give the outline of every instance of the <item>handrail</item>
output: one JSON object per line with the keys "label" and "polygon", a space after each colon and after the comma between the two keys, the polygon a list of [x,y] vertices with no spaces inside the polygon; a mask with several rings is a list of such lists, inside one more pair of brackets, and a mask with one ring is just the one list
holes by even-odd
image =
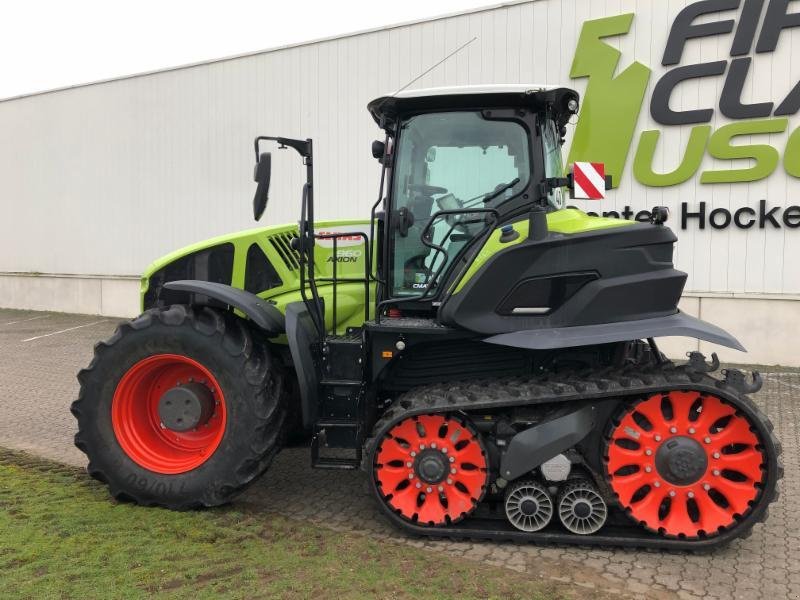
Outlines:
{"label": "handrail", "polygon": [[[452,264],[448,267],[449,254],[443,246],[432,243],[430,236],[430,230],[434,223],[443,216],[461,214],[473,214],[480,213],[491,215],[492,221],[486,221],[485,227],[471,239],[467,246],[461,250],[463,252],[473,245],[481,238],[491,233],[499,219],[499,210],[492,208],[458,208],[438,211],[432,215],[420,235],[420,239],[425,246],[436,250],[434,261],[443,253],[446,257],[433,276],[429,275],[426,280],[426,284],[437,281],[445,267],[452,268]],[[383,307],[393,303],[402,302],[423,301],[429,298],[434,285],[429,285],[422,294],[411,296],[389,298],[377,303],[375,317],[376,323],[380,323],[380,314]],[[468,224],[480,221],[467,221],[457,224]],[[452,225],[450,231],[456,226]],[[450,232],[445,238],[449,237]]]}
{"label": "handrail", "polygon": [[[365,299],[364,303],[365,317],[364,321],[369,320],[369,305],[370,301],[369,286],[371,279],[371,256],[368,250],[370,242],[369,236],[364,232],[333,232],[322,234],[313,234],[316,239],[333,239],[333,272],[332,277],[326,277],[318,278],[313,274],[314,282],[318,281],[333,282],[333,302],[332,315],[333,319],[332,327],[333,335],[337,335],[338,317],[337,311],[338,307],[338,283],[351,283],[364,282]],[[364,265],[365,271],[364,278],[339,278],[337,272],[338,260],[338,238],[348,236],[349,237],[356,236],[363,239],[366,248]],[[328,332],[324,325],[324,312],[323,315],[323,331]]]}

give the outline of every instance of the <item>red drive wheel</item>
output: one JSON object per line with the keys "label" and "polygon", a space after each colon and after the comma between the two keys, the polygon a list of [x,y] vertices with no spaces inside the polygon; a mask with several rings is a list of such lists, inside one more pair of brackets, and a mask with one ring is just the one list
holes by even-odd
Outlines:
{"label": "red drive wheel", "polygon": [[393,427],[384,437],[376,453],[374,465],[374,474],[379,492],[390,508],[409,521],[433,526],[454,523],[468,516],[476,507],[485,494],[488,475],[486,454],[477,434],[464,424],[454,418],[442,415],[422,415],[408,418]]}
{"label": "red drive wheel", "polygon": [[190,471],[200,466],[212,456],[223,438],[226,424],[226,404],[220,385],[208,369],[193,359],[177,354],[159,354],[142,359],[131,367],[120,379],[112,399],[111,416],[113,431],[120,445],[129,458],[145,469],[162,474],[178,474]]}
{"label": "red drive wheel", "polygon": [[763,486],[766,461],[759,438],[747,418],[718,397],[696,392],[674,391],[653,396],[631,407],[611,432],[607,450],[607,474],[612,488],[631,517],[648,528],[667,536],[686,538],[712,536],[733,525],[751,509]]}

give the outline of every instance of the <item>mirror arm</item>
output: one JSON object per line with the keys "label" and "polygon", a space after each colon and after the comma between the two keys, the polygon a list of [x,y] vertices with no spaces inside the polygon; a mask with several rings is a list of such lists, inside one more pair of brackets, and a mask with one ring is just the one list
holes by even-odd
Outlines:
{"label": "mirror arm", "polygon": [[311,145],[308,140],[300,140],[291,138],[264,136],[257,136],[254,141],[256,161],[258,160],[259,154],[259,145],[261,140],[270,141],[274,141],[278,143],[279,149],[283,149],[290,147],[297,151],[305,160],[310,160],[311,156]]}
{"label": "mirror arm", "polygon": [[573,188],[573,177],[571,173],[567,177],[559,178],[560,177],[552,178],[545,178],[540,185],[541,196],[546,196],[555,189],[562,187]]}

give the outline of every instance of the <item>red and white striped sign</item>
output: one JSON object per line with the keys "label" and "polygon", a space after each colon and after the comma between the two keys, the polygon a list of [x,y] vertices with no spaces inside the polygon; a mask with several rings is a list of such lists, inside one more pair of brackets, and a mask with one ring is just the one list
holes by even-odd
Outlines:
{"label": "red and white striped sign", "polygon": [[573,195],[575,199],[590,199],[597,200],[604,199],[606,186],[604,163],[580,162],[573,163],[573,182],[574,186]]}

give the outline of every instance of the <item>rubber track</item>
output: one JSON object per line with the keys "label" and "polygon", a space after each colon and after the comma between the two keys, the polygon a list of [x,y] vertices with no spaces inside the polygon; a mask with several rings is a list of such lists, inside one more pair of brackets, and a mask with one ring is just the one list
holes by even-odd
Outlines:
{"label": "rubber track", "polygon": [[[252,429],[253,435],[249,454],[241,457],[240,465],[226,473],[224,481],[215,482],[219,497],[213,502],[189,499],[180,503],[146,500],[137,496],[135,492],[118,487],[92,460],[92,450],[79,427],[73,443],[90,458],[86,469],[91,477],[108,485],[111,495],[118,500],[125,500],[148,506],[160,506],[174,510],[187,510],[217,505],[230,501],[267,469],[283,444],[287,414],[285,397],[286,389],[286,373],[276,360],[271,358],[269,348],[259,340],[255,341],[253,333],[243,321],[231,314],[204,307],[195,308],[183,305],[174,305],[167,308],[153,308],[134,319],[120,324],[108,340],[98,342],[94,347],[94,355],[90,365],[78,373],[77,378],[81,385],[78,398],[71,404],[71,411],[80,423],[87,385],[91,377],[99,375],[96,371],[103,358],[104,353],[127,334],[150,327],[156,322],[173,327],[188,326],[209,339],[210,343],[219,344],[231,356],[238,357],[244,367],[243,383],[252,389],[253,402],[260,402]],[[266,396],[267,389],[272,390],[271,399]]]}
{"label": "rubber track", "polygon": [[[395,526],[413,535],[443,537],[454,539],[486,539],[525,542],[612,546],[631,546],[668,549],[689,549],[708,550],[749,534],[754,524],[766,520],[768,505],[777,498],[777,481],[784,475],[780,459],[781,447],[774,435],[772,423],[747,396],[725,381],[668,362],[658,366],[629,368],[615,371],[593,372],[545,377],[535,376],[469,381],[458,385],[438,384],[413,389],[399,397],[377,422],[370,438],[366,441],[362,469],[367,472],[370,485],[378,503]],[[548,531],[529,533],[516,530],[492,530],[483,523],[479,526],[471,526],[471,517],[454,526],[436,527],[419,526],[402,519],[392,511],[380,497],[373,474],[374,454],[378,442],[395,424],[409,417],[422,414],[497,409],[551,403],[609,399],[632,400],[672,390],[689,390],[716,395],[733,405],[750,419],[764,443],[767,456],[767,482],[755,506],[737,525],[713,537],[689,540],[660,537],[631,522],[630,533],[609,535],[601,533],[586,536]]]}

